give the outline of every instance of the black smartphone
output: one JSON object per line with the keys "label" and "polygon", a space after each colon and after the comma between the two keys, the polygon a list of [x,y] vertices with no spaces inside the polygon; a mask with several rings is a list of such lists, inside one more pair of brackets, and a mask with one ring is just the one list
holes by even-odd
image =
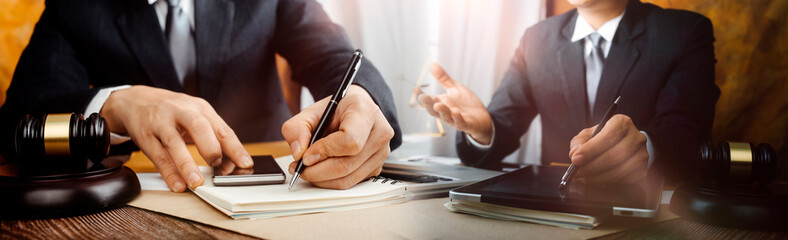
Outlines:
{"label": "black smartphone", "polygon": [[256,185],[279,184],[284,183],[286,177],[283,171],[272,156],[268,155],[262,156],[253,156],[252,158],[255,165],[251,168],[243,168],[235,167],[230,172],[230,169],[225,169],[221,166],[218,166],[213,169],[214,176],[212,177],[214,186],[239,186]]}

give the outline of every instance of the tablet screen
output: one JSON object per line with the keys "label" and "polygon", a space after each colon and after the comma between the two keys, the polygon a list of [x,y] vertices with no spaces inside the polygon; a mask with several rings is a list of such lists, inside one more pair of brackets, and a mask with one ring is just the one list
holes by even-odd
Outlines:
{"label": "tablet screen", "polygon": [[533,209],[584,213],[593,212],[592,208],[598,211],[615,207],[620,207],[640,209],[657,209],[661,192],[661,179],[648,179],[639,184],[625,184],[591,185],[573,182],[565,193],[558,189],[560,181],[567,167],[553,167],[529,166],[524,168],[474,184],[454,190],[454,192],[461,192],[481,195],[482,202]]}

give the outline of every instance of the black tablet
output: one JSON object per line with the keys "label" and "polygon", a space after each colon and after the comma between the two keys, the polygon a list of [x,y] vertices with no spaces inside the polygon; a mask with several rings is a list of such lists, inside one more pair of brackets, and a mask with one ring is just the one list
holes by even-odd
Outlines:
{"label": "black tablet", "polygon": [[626,184],[590,185],[572,182],[566,191],[560,191],[559,184],[562,176],[567,168],[550,166],[528,166],[521,169],[473,184],[451,190],[450,199],[457,200],[479,202],[519,208],[580,214],[596,216],[614,215],[640,217],[655,217],[659,206],[662,190],[662,178],[652,175],[639,184]]}

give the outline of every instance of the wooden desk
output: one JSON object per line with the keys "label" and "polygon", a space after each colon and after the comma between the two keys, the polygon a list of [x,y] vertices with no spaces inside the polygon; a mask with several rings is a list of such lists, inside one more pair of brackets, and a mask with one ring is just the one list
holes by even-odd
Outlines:
{"label": "wooden desk", "polygon": [[[134,238],[157,239],[163,238],[172,239],[254,239],[249,236],[203,224],[142,209],[128,206],[104,212],[74,217],[37,220],[0,220],[0,239],[13,238],[55,239],[70,238],[82,239],[87,238]],[[617,232],[600,237],[599,239],[628,239],[650,237],[673,239],[699,239],[703,238],[726,239],[742,238],[755,239],[788,239],[788,233],[778,232],[749,231],[712,226],[680,219],[673,220],[637,227],[621,232]],[[478,223],[486,223],[506,229],[552,228],[533,224],[486,219],[462,214],[444,213],[448,216]],[[253,155],[266,154],[281,156],[289,154],[288,145],[282,142],[262,143],[247,145]],[[496,232],[493,228],[480,234],[473,226],[455,226],[447,222],[432,223],[439,228],[451,228],[469,232],[466,236],[495,236]],[[604,223],[600,228],[623,226],[636,226],[639,221],[625,218]],[[128,164],[139,170],[152,170],[152,164],[142,161],[140,156],[134,155]],[[440,203],[446,199],[433,199],[431,200],[419,200],[406,206],[416,206],[441,207]],[[335,213],[317,214],[313,216],[327,216],[336,217],[353,214],[339,212]],[[569,238],[577,238],[580,230],[565,230],[571,233],[563,236]],[[172,195],[166,191],[152,194]],[[191,196],[197,201],[195,197],[184,193],[178,196]]]}
{"label": "wooden desk", "polygon": [[[248,236],[202,224],[132,207],[123,207],[105,212],[75,217],[39,220],[0,220],[0,239],[173,239],[258,239]],[[689,221],[682,219],[676,219],[603,236],[596,239],[641,239],[646,237],[656,239],[788,239],[788,232],[771,232],[742,230],[713,226]],[[527,222],[522,225],[527,226]]]}

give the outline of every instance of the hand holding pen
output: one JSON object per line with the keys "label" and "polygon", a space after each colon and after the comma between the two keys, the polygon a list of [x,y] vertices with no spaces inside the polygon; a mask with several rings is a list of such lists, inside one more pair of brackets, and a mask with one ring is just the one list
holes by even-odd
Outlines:
{"label": "hand holding pen", "polygon": [[[306,108],[285,123],[282,128],[282,133],[291,148],[295,161],[290,164],[289,171],[295,176],[289,180],[294,184],[299,178],[307,181],[316,186],[326,188],[347,189],[370,176],[375,176],[380,173],[383,163],[390,152],[389,142],[395,134],[393,129],[370,95],[364,88],[353,84],[352,77],[360,67],[362,52],[358,50],[354,54],[340,85],[332,96],[327,97]],[[300,175],[295,175],[298,164],[302,165]]]}
{"label": "hand holding pen", "polygon": [[645,134],[640,131],[628,116],[621,114],[612,115],[619,104],[620,96],[609,110],[599,125],[584,129],[570,141],[570,149],[569,156],[572,161],[570,168],[574,168],[574,173],[567,172],[562,180],[569,182],[573,177],[592,184],[617,183],[632,183],[637,182],[645,178],[648,168],[649,154],[647,148],[647,139]]}

